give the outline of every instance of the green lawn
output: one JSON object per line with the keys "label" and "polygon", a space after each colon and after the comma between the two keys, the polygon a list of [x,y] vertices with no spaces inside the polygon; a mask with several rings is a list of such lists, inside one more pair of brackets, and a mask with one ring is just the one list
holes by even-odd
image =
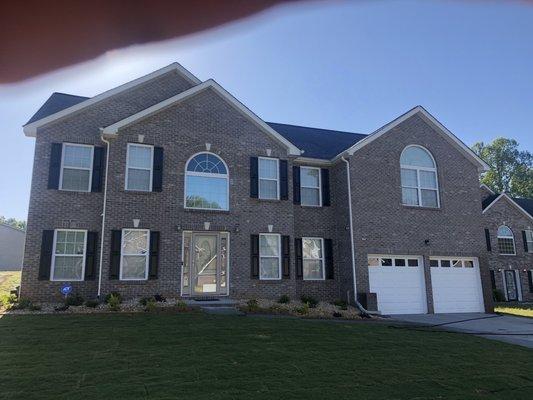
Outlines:
{"label": "green lawn", "polygon": [[21,271],[0,271],[0,297],[3,295],[8,295],[12,289],[13,289],[20,284]]}
{"label": "green lawn", "polygon": [[514,315],[533,318],[533,303],[511,303],[508,302],[504,303],[497,303],[495,306],[495,312]]}
{"label": "green lawn", "polygon": [[533,388],[533,350],[466,335],[395,328],[379,323],[340,323],[279,318],[204,315],[199,313],[181,314],[132,314],[3,316],[0,321],[0,399],[7,399],[327,399],[523,399],[530,399]]}

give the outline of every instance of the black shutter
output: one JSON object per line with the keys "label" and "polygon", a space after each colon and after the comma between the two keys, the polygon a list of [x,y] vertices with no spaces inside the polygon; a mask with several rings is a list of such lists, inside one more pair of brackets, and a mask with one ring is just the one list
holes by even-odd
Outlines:
{"label": "black shutter", "polygon": [[256,157],[250,157],[250,197],[253,198],[258,198],[259,185],[258,170],[258,158]]}
{"label": "black shutter", "polygon": [[496,288],[495,272],[494,270],[490,270],[491,286],[492,290],[495,290]]}
{"label": "black shutter", "polygon": [[325,270],[325,275],[326,279],[333,279],[334,277],[333,251],[332,240],[330,239],[324,239],[324,248]]}
{"label": "black shutter", "polygon": [[251,235],[251,275],[252,279],[258,279],[259,277],[259,235]]}
{"label": "black shutter", "polygon": [[281,237],[282,241],[282,274],[284,279],[289,279],[290,277],[290,236],[284,235]]}
{"label": "black shutter", "polygon": [[300,183],[300,167],[298,166],[293,166],[293,203],[296,204],[301,204]]}
{"label": "black shutter", "polygon": [[41,252],[40,256],[39,273],[38,280],[50,280],[50,274],[52,257],[54,234],[54,230],[44,230],[42,234]]}
{"label": "black shutter", "polygon": [[85,269],[85,280],[91,280],[95,279],[96,263],[97,242],[98,232],[88,232],[87,235],[86,256]]}
{"label": "black shutter", "polygon": [[526,231],[522,231],[522,235],[524,250],[525,253],[528,253],[528,245],[527,240]]}
{"label": "black shutter", "polygon": [[100,192],[102,187],[102,180],[104,168],[104,147],[94,147],[93,162],[92,180],[91,187],[91,192]]}
{"label": "black shutter", "polygon": [[322,206],[330,206],[330,195],[329,174],[329,170],[327,169],[322,168],[321,171],[321,175],[322,197]]}
{"label": "black shutter", "polygon": [[288,164],[287,160],[280,160],[279,162],[279,166],[280,188],[280,200],[287,200],[288,198]]}
{"label": "black shutter", "polygon": [[295,252],[296,278],[298,279],[302,279],[303,275],[303,264],[302,243],[302,239],[300,238],[295,238]]}
{"label": "black shutter", "polygon": [[533,271],[531,270],[528,271],[528,276],[529,292],[532,293],[533,293]]}
{"label": "black shutter", "polygon": [[121,253],[121,249],[122,231],[120,230],[112,230],[111,241],[111,248],[110,265],[109,278],[110,280],[119,278],[120,264]]}
{"label": "black shutter", "polygon": [[49,167],[48,185],[48,189],[59,189],[59,182],[61,165],[62,151],[62,143],[52,143],[51,148],[51,153]]}
{"label": "black shutter", "polygon": [[152,191],[157,192],[162,192],[163,166],[163,147],[154,147],[153,170]]}
{"label": "black shutter", "polygon": [[149,279],[157,279],[158,277],[159,250],[160,244],[160,233],[157,231],[150,231],[150,239],[149,262],[149,273],[148,275]]}
{"label": "black shutter", "polygon": [[485,229],[485,235],[487,251],[491,252],[491,242],[490,233],[489,229]]}

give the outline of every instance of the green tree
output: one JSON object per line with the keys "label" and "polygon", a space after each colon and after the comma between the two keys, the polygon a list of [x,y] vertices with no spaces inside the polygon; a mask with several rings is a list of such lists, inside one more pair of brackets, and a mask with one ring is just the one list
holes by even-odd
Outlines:
{"label": "green tree", "polygon": [[6,217],[0,215],[0,223],[3,224],[7,225],[12,226],[19,229],[26,230],[26,221],[20,220],[18,220],[14,218],[4,218]]}
{"label": "green tree", "polygon": [[472,150],[486,162],[490,166],[490,170],[483,174],[481,181],[497,193],[505,192],[513,196],[533,198],[533,156],[528,150],[520,151],[518,142],[514,139],[498,138],[488,145],[482,142],[475,143]]}

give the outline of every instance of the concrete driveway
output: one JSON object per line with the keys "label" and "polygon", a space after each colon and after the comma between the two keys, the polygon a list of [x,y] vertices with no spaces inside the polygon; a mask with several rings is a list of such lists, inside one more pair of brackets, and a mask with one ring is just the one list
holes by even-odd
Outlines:
{"label": "concrete driveway", "polygon": [[503,316],[495,314],[473,313],[459,313],[457,314],[423,314],[395,315],[391,317],[393,320],[443,329],[451,331],[462,332],[479,335],[486,338],[533,348],[533,319],[523,317],[507,316]]}

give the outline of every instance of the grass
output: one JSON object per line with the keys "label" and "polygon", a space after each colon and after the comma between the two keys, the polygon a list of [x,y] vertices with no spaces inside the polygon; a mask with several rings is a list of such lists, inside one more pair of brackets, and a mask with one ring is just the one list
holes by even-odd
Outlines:
{"label": "grass", "polygon": [[511,303],[505,302],[507,303],[497,303],[495,306],[495,312],[520,316],[533,318],[533,303]]}
{"label": "grass", "polygon": [[20,285],[21,273],[20,271],[0,271],[0,298],[3,295],[9,295],[10,291],[14,289],[16,286]]}
{"label": "grass", "polygon": [[533,352],[528,349],[467,335],[398,328],[379,323],[340,323],[279,318],[224,316],[185,313],[172,314],[31,315],[27,316],[5,315],[0,321],[0,399],[246,399],[414,399],[529,399],[533,388]]}

